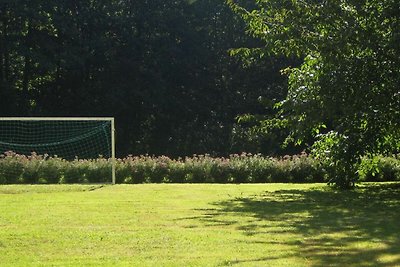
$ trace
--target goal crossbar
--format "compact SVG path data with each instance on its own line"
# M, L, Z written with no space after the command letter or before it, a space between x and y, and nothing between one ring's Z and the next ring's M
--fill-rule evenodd
M25 121L114 121L114 117L0 117L0 121L12 121L16 120Z

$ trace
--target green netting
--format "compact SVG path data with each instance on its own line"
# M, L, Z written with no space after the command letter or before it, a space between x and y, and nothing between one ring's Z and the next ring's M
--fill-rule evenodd
M53 120L45 119L15 119L0 118L0 184L5 183L82 183L115 182L115 173L113 156L112 131L112 119L103 120L95 119L57 119Z
M100 156L107 158L111 157L111 121L106 121L54 120L18 120L4 121L0 120L0 153L11 151L18 154L29 155L33 153L44 155L55 156L67 159L72 159L76 158L89 159L97 158Z

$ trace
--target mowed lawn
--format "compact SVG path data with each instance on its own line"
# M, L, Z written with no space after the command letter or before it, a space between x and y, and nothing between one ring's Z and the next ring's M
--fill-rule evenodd
M139 185L57 185L47 186L43 185L29 186L20 185L0 186L0 266L400 266L400 188L398 184L365 185L354 191L340 192L334 191L321 184L242 184L238 185L202 184L143 184Z

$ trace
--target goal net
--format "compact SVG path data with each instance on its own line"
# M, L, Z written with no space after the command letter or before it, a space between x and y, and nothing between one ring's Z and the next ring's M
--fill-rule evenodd
M27 118L0 118L0 183L85 183L108 182L115 183L115 151L114 118Z

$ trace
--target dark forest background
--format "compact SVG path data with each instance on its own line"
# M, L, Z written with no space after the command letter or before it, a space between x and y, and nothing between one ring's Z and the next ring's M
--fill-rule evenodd
M112 116L116 118L117 136L117 150L120 157L129 154L146 154L178 156L207 153L218 156L244 151L277 154L289 152L281 149L277 140L284 138L284 133L270 133L261 138L248 133L245 129L252 125L237 124L237 116L243 114L266 114L274 112L267 103L285 98L287 89L285 77L278 71L294 62L284 58L270 57L256 60L250 66L229 54L231 48L261 46L260 42L246 35L244 23L226 5L223 0L181 1L147 0L136 1L122 0L56 0L52 1L26 0L3 1L0 5L0 116Z

